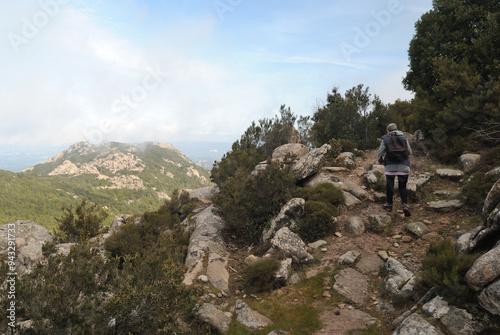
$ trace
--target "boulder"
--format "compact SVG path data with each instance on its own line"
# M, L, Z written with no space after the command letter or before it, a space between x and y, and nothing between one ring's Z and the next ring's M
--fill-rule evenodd
M490 175L494 174L495 175L500 176L500 167L495 167L497 168L494 168L487 172L486 175Z
M319 240L308 244L309 247L313 249L317 249L327 244L327 242L323 240Z
M479 163L481 159L481 155L477 154L463 154L460 158L460 162L463 168L466 173L474 171Z
M285 226L294 229L296 225L296 220L300 218L304 213L305 200L301 198L293 198L286 203L283 207L278 215L272 219L269 227L263 231L262 239L265 243L270 240L278 230Z
M254 170L250 173L254 176L257 176L260 172L265 170L266 169L268 164L267 161L263 161L261 162L255 166Z
M500 278L494 282L484 289L481 292L478 298L479 304L485 309L492 314L496 315L500 315Z
M456 335L473 335L480 334L486 325L474 320L474 318L467 310L453 306L449 306L449 310L446 314L442 316L440 320L447 330L449 334Z
M453 169L440 169L436 170L437 175L443 178L445 178L453 180L457 180L461 179L464 175L464 174L461 170Z
M488 193L485 200L484 205L482 210L483 220L486 226L496 231L500 230L500 178L492 187Z
M218 309L215 305L208 303L203 303L199 309L197 310L196 315L204 322L208 323L213 327L219 332L223 334L227 332L231 324L231 316Z
M317 173L323 166L327 154L332 147L328 144L324 144L323 146L314 149L310 151L310 152L303 156L292 165L292 169L296 174L297 181L303 180Z
M354 263L358 258L361 254L359 251L355 250L351 250L340 256L337 260L337 264L341 265L343 264L350 265Z
M388 258L386 262L385 266L388 271L388 275L384 280L384 284L385 288L394 294L397 294L407 296L413 292L414 286L417 280L414 274L407 269L399 262L393 258Z
M413 313L405 319L403 321L400 325L391 335L418 335L422 334L429 335L444 335L439 329L433 326L428 322L419 314Z
M423 305L422 308L422 312L427 316L432 317L436 319L440 319L449 312L450 309L448 304L442 297L438 296L436 296L431 300Z
M272 156L272 160L282 160L286 158L284 157L290 157L295 159L296 160L302 157L308 153L309 153L309 149L305 145L298 143L291 143L280 146L273 151Z
M272 320L252 309L244 302L238 299L235 303L235 312L237 316L237 321L249 328L253 330L259 330L268 326L272 324Z
M278 230L271 241L271 245L277 252L282 252L286 255L292 257L293 261L297 263L310 263L314 261L313 256L307 252L305 244L299 236L291 231L288 227L284 227Z
M361 272L366 274L376 272L378 272L379 268L384 265L384 261L378 256L374 255L363 255L359 261L356 265L356 268L361 271Z
M276 273L275 278L276 282L280 285L286 285L292 271L292 259L290 258L284 259L286 260L281 261L280 267Z
M354 154L351 152L341 152L343 153L339 154L335 160L337 166L338 165L343 166L350 170L354 169L356 166L354 159Z
M339 293L352 301L357 304L361 304L365 301L368 288L368 277L354 269L350 268L345 268L338 273L335 277L335 283L333 289Z
M432 176L431 174L427 173L422 173L418 174L410 174L409 177L407 185L407 190L410 196L415 196L419 189L429 182Z
M110 235L117 231L118 228L123 225L126 224L126 220L128 216L115 216L110 226L109 233Z
M353 217L348 218L346 228L355 235L360 235L364 233L365 231L365 226L361 217L357 216L353 216Z
M453 200L443 200L433 201L427 202L427 208L430 210L438 212L452 212L457 210L463 207L464 203L460 200L455 199Z
M478 291L484 288L499 278L500 278L500 246L487 252L477 259L469 270L466 275L466 281L474 290Z
M344 202L345 207L349 210L351 210L362 204L362 201L360 200L350 193L343 191L344 199L345 199Z
M424 235L430 232L430 230L426 225L421 222L411 222L413 223L409 223L405 226L405 230L414 236L420 238Z
M16 271L20 274L30 273L35 268L39 262L43 260L42 249L43 244L47 242L53 242L54 237L51 232L42 226L30 221L20 220L0 226L0 255L8 255L9 252L15 251L16 255L15 261L16 263ZM15 250L9 249L13 245L9 245L9 241L15 242Z

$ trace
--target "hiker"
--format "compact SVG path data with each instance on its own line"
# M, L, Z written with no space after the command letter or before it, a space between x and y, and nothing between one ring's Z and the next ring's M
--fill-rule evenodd
M401 199L403 213L407 217L411 215L408 203L407 191L406 187L410 170L410 164L408 156L412 153L412 151L407 139L401 131L398 131L396 123L390 123L387 127L387 133L383 138L377 153L378 154L377 158L379 163L385 166L387 202L382 207L385 211L392 212L394 191L395 178L397 175L398 181L398 187Z

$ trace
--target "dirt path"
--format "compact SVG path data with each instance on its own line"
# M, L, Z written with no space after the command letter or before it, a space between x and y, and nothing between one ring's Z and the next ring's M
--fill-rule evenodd
M404 227L408 222L421 221L428 223L437 222L437 225L442 224L444 220L435 220L430 213L425 212L422 205L418 203L410 204L412 209L412 217L406 218L398 206L400 202L399 197L394 198L395 209L394 213L388 213L383 210L380 203L372 201L366 201L353 210L344 212L338 219L338 230L343 237L332 237L332 241L321 255L321 260L307 272L310 276L320 272L327 266L335 267L340 256L351 250L359 251L361 255L358 259L358 265L363 259L373 261L380 258L377 253L382 250L388 252L390 256L397 259L415 273L421 270L421 261L431 240L426 241L408 237L401 239L409 234L404 231ZM385 301L380 290L383 280L379 275L378 270L363 274L368 277L368 291L363 293L366 298L362 304L345 304L333 303L332 305L326 304L321 308L320 318L323 324L323 328L314 334L320 334L345 335L350 330L366 328L375 320L367 318L367 313L371 315L377 315L377 322L385 324L386 329L391 327L390 322L404 311L394 311L389 301ZM390 214L392 224L391 231L383 233L377 233L368 230L363 234L356 236L351 235L345 231L345 223L350 216L360 216L366 226L370 215ZM363 174L371 169L372 165L376 163L376 151L371 151L356 159L356 168L351 171L342 172L337 175L356 183L359 187L363 185ZM426 163L422 163L422 159L416 159L414 172L422 172L418 169L430 165ZM352 265L353 269L359 270L356 265ZM433 231L440 228L433 226Z

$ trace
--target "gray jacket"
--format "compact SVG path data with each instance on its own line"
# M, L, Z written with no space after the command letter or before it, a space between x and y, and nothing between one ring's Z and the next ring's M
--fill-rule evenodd
M395 133L396 135L401 136L406 140L408 149L407 153L408 155L412 154L412 150L408 141L404 135L401 131L394 131L389 134L385 135L382 140L379 148L377 154L377 161L381 164L385 164L385 172L401 172L410 173L410 165L409 160L402 162L395 162L390 160L384 156L387 150L386 148L386 144L390 136Z

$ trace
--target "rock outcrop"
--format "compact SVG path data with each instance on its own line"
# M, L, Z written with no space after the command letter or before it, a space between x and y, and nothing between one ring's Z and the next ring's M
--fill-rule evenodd
M310 263L314 261L314 257L307 252L307 248L305 244L299 236L291 231L288 227L284 227L279 230L275 234L271 241L271 245L276 251L281 252L288 256L292 258L294 262L299 263Z
M54 238L53 234L45 228L31 221L19 220L20 221L11 222L0 227L0 255L8 255L9 252L15 252L16 271L20 274L24 274L29 273L36 267L39 262L43 260L42 249L43 244L47 242L53 242ZM14 245L8 243L12 241Z
M279 214L271 220L270 226L263 231L262 240L265 242L269 241L274 235L277 231L283 227L288 227L292 230L296 229L297 221L304 213L305 200L301 198L293 198L287 202L287 203L281 210Z
M229 255L226 249L221 233L224 226L224 221L213 212L213 206L210 206L202 212L194 216L196 222L195 227L190 239L190 243L188 247L188 253L185 262L188 269L184 278L185 285L191 285L198 276L200 274L205 271L210 283L220 290L224 291L228 291L229 274L227 268ZM208 265L204 269L204 259L208 255Z

